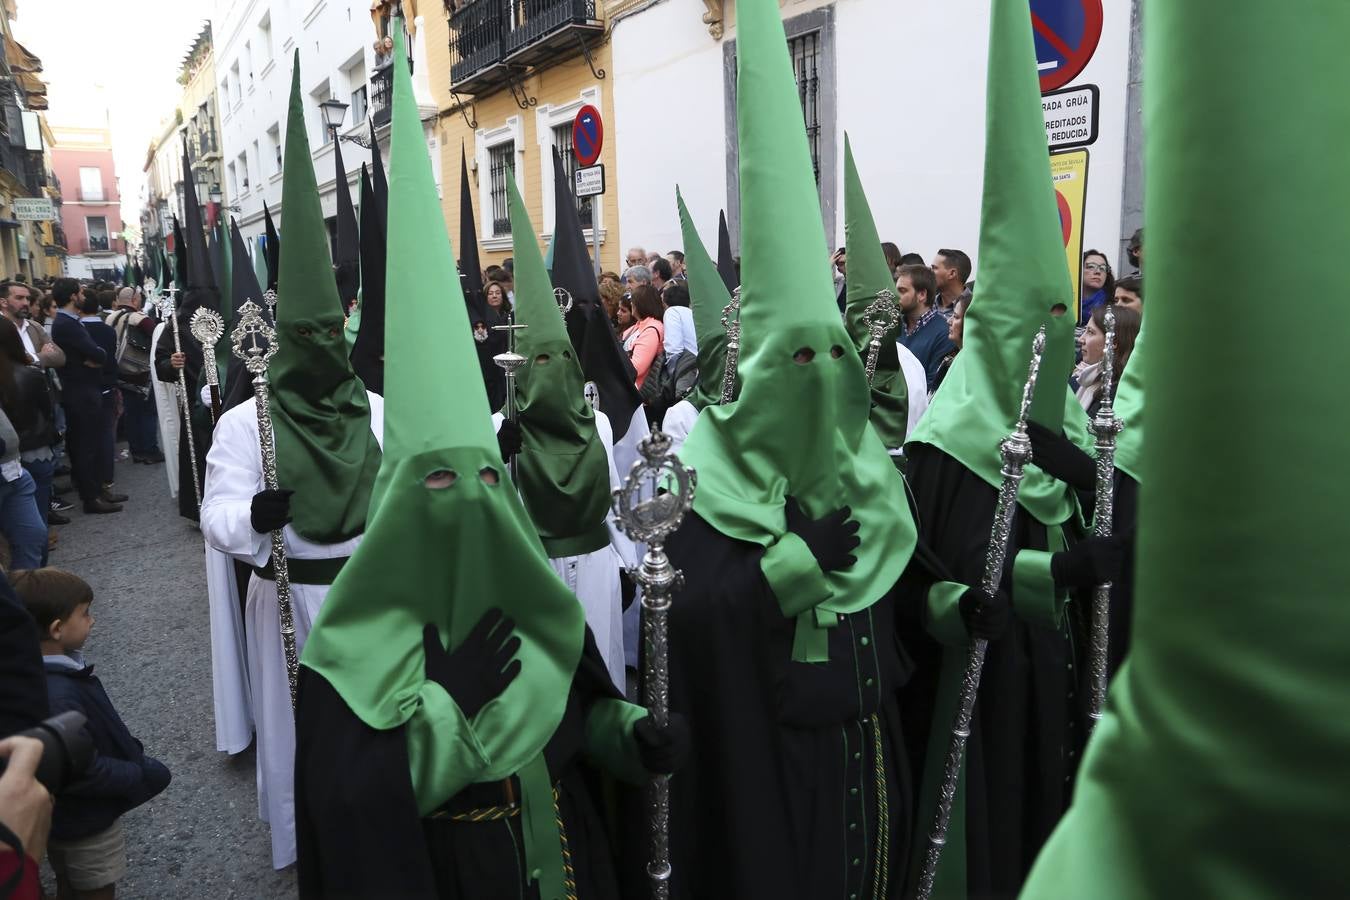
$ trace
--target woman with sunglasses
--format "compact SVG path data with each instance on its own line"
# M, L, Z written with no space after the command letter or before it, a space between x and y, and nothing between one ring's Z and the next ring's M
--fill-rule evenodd
M1114 296L1114 277L1106 256L1100 251L1091 248L1084 254L1083 263L1081 297L1078 326L1083 328L1091 318L1093 310L1109 303Z

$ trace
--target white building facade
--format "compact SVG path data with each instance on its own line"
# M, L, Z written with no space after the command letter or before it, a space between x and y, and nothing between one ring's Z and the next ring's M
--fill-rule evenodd
M846 131L882 238L931 261L938 248L964 249L978 265L977 250L983 171L989 3L983 0L780 0L818 173L826 236L831 248L844 245L844 140ZM617 16L613 28L613 82L622 246L665 252L682 244L673 191L678 183L707 246L715 248L718 209L727 209L734 247L739 251L735 119L735 0L658 0ZM1114 261L1137 220L1141 179L1126 169L1139 166L1137 153L1127 163L1127 130L1137 129L1137 114L1130 116L1131 55L1138 45L1131 0L1082 0L1091 20L1083 29L1101 31L1084 69L1067 83L1069 87L1096 86L1096 135L1089 145L1081 248L1100 248ZM1072 6L1031 0L1030 7ZM1058 64L1049 58L1040 64L1044 73ZM1101 7L1099 30L1091 10Z
M265 231L263 207L266 202L280 231L284 231L282 200L282 167L294 53L299 50L304 115L323 209L332 233L337 197L333 145L319 104L332 98L348 105L339 133L352 203L359 204L359 165L373 161L369 144L370 120L374 120L387 167L392 56L378 54L369 0L216 0L212 18L222 150L226 212L236 220L252 254L257 248L256 238ZM419 27L411 43L415 90L424 122L434 123L436 108L428 86L425 43ZM438 183L440 154L430 126L425 128Z

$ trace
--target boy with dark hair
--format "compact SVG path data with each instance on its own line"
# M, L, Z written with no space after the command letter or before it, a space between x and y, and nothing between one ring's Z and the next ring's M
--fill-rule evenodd
M94 600L91 587L75 574L54 568L12 571L12 586L38 627L52 715L75 710L87 718L86 728L98 753L84 777L68 786L56 800L48 852L61 897L92 900L114 897L116 883L126 873L126 847L119 817L160 793L170 783L170 771L160 762L146 755L140 742L131 735L90 665L86 665L80 652L95 622L88 609Z

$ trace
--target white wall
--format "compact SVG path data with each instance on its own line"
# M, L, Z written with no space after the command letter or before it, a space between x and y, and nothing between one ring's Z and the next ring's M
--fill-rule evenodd
M847 131L881 236L930 260L939 247L963 248L976 262L982 185L989 8L987 0L835 0L836 96L822 101L834 104L837 123L838 196L835 235L840 243L844 232L843 141ZM714 41L700 20L700 4L669 0L615 24L613 46L621 243L665 251L681 243L672 192L679 182L705 243L714 249L717 210L727 206L726 139L722 41ZM1088 67L1072 84L1097 84L1101 90L1099 138L1091 147L1084 246L1111 250L1119 241L1124 167L1130 0L1105 0L1105 33ZM821 4L793 0L783 11L788 19ZM659 107L668 120L663 126L653 111ZM735 26L728 28L724 40L735 39Z
M336 214L335 171L332 144L323 144L321 115L316 103L330 94L347 104L358 80L365 79L370 114L373 110L373 89L368 80L377 66L368 0L216 0L212 21L221 130L226 202L241 207L229 213L236 219L247 244L264 231L263 202L267 203L279 228L284 229L281 205L282 182L268 130L274 128L284 151L293 55L297 47L300 53L301 87L307 130L325 217ZM424 118L435 110L428 83L425 40L420 29L414 44L414 86ZM342 148L353 204L359 203L359 164L372 161L371 151L346 141ZM246 153L250 172L250 190L232 191L228 168ZM341 133L369 137L368 121L355 122L350 108ZM386 166L388 158L388 124L380 132ZM263 21L269 22L271 48L264 48ZM234 66L239 65L242 92L232 83ZM220 91L220 82L230 78L229 100ZM438 181L440 152L431 152ZM245 69L252 60L253 82L251 88ZM435 146L428 128L428 142Z

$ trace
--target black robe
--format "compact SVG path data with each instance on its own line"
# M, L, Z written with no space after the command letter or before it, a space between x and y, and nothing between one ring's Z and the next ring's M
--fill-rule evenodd
M199 387L203 369L202 346L182 327L180 338L186 358L185 371L187 375L188 399L193 425L193 439L198 461L198 469L203 495L206 472L206 456L209 449L212 435L211 412L200 402ZM195 523L199 521L197 498L192 479L192 470L181 404L175 401L180 431L178 454L178 502L180 515ZM172 386L171 391L177 392L179 383L178 370L171 365L170 358L174 352L171 321L165 325L166 330L157 343L154 363L156 378Z
M1075 603L1070 602L1064 626L1057 630L1015 619L1007 635L988 646L965 762L965 823L968 897L973 898L1015 898L1037 853L1067 807L1083 742L1086 704L1079 661L1086 656L1085 630ZM954 458L932 446L920 444L907 447L907 477L914 495L921 540L934 552L957 583L980 585L998 492ZM962 653L930 638L911 642L917 671L901 696L912 766L922 779L931 727L942 727L945 736L933 746L945 755L950 723L932 721L944 651ZM1012 594L1012 566L1019 549L1045 550L1048 546L1047 528L1019 507L1014 519L1002 588ZM1066 538L1071 544L1076 535L1065 525ZM927 833L930 822L919 822L920 833Z
M811 664L791 661L796 621L785 617L760 569L763 547L727 538L692 512L665 548L686 579L671 611L671 705L688 718L693 746L688 764L671 779L674 895L681 898L736 898L740 900L848 900L852 895L900 897L911 832L912 794L896 694L909 675L910 660L896 638L894 590L865 611L843 617L829 633L829 663ZM881 822L887 824L886 840L878 840Z
M526 884L520 815L481 823L419 817L411 780L405 729L376 730L363 723L324 677L302 666L297 710L295 794L299 897L464 900L538 900L538 883ZM619 699L587 628L584 652L573 681L563 719L543 752L556 789L579 900L617 900L619 895L607 834L597 808L594 773L580 762L587 713L597 699ZM504 782L471 785L444 806L453 812L504 804ZM511 778L513 797L520 797L518 780Z

